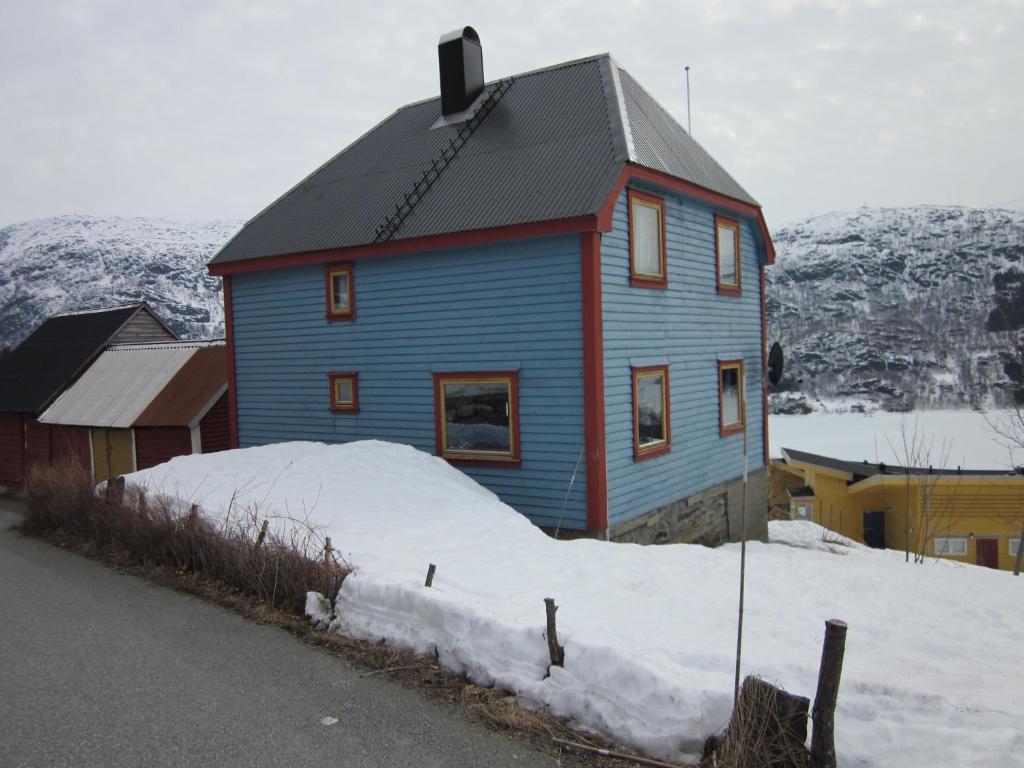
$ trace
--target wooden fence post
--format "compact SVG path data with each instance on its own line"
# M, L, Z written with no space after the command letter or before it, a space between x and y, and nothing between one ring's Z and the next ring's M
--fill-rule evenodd
M257 550L261 547L266 537L268 531L269 521L265 519L262 524L254 545L254 549Z
M324 563L325 567L330 568L331 566L332 549L331 538L329 537L325 537L324 558Z
M115 504L120 504L123 500L125 485L125 478L122 476L118 476L107 481L106 496L108 501Z
M556 618L557 606L553 598L545 598L546 614L547 639L549 650L550 658L552 666L564 666L564 648L560 646L557 639Z
M837 762L834 741L834 717L842 668L847 630L847 624L840 620L827 620L818 681L812 713L813 726L811 744L811 768L836 768Z
M435 564L430 563L428 569L425 581L425 587L432 587L432 583L434 576L436 568Z
M198 520L198 505L193 503L190 507L186 522L188 529L194 529Z

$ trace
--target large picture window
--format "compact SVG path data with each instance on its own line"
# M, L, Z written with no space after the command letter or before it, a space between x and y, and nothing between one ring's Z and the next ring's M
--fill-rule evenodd
M349 320L355 319L355 301L354 290L353 267L350 263L340 265L332 265L326 268L325 273L327 312L328 321Z
M668 370L667 366L649 366L632 368L634 431L634 452L636 460L640 460L663 454L670 450L670 404Z
M517 464L520 458L519 437L517 372L497 372L449 373L435 373L435 412L438 453L445 458L476 463L494 462L501 465Z
M719 361L720 430L722 436L742 431L745 426L745 401L743 389L744 375L744 364L742 360Z
M665 288L667 283L665 244L664 202L662 198L646 193L630 189L628 194L631 276L631 285L642 287Z
M737 221L716 215L715 220L716 242L717 280L718 292L724 294L739 295L741 291L741 277L739 225Z

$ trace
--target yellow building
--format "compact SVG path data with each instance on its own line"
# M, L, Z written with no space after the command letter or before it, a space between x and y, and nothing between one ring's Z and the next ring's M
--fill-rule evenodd
M910 468L841 460L784 448L782 459L773 460L771 492L774 508L788 502L792 517L812 520L845 536L877 548L888 548L909 552L910 558L940 556L955 560L1012 571L1024 527L1024 474L994 470Z

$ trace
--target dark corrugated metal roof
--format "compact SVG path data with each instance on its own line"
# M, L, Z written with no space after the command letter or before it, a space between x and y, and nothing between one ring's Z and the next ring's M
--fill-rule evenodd
M6 358L0 362L0 412L39 414L99 354L109 341L144 304L137 304L110 310L61 315L49 318L31 334Z
M626 162L630 160L746 202L754 200L619 66L606 54L516 76L489 113L460 148L390 239L403 239L596 214ZM369 244L375 241L376 231L453 140L457 140L460 124L435 127L441 112L439 97L402 107L251 220L212 260L213 264Z
M784 455L796 462L805 463L854 475L854 482L877 475L951 475L974 476L1013 475L1013 471L1004 469L978 470L970 470L955 468L940 468L908 467L878 463L861 462L842 460L787 448L783 448Z

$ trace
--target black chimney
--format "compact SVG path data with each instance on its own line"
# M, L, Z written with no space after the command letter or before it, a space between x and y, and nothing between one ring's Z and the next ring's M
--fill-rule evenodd
M482 50L478 34L471 26L442 35L438 47L442 114L446 116L465 111L473 102L482 90L484 83L482 57Z

